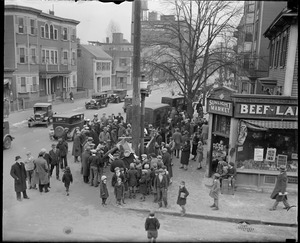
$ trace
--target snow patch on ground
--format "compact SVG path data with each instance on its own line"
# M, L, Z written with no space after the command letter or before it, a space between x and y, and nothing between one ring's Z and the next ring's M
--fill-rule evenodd
M23 120L23 121L16 123L12 124L13 127L23 127L26 122L27 124L27 120Z

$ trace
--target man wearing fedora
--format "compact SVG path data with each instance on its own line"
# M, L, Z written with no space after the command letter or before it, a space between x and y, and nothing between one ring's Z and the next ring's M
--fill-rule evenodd
M287 199L287 195L288 193L286 191L288 180L286 170L286 166L282 165L279 168L280 173L277 177L277 181L276 182L275 187L271 195L271 198L276 200L272 208L268 209L271 211L277 210L276 209L279 203L280 202L282 201L285 207L284 209L285 209L289 210L291 207L288 202Z
M29 198L26 193L26 188L27 190L26 183L26 173L25 166L20 156L16 156L15 159L16 163L13 164L11 168L10 174L14 179L15 190L18 202L19 201L21 201L21 191L23 194L23 198L25 199L29 199Z

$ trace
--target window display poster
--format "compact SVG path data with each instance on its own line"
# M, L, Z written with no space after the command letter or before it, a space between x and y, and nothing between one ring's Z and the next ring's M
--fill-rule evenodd
M297 160L298 158L298 154L296 153L292 153L291 158L292 156L292 160Z
M286 166L287 162L287 155L278 154L277 159L277 167L280 167L282 165Z
M276 152L276 148L267 148L266 159L266 161L273 162L275 162Z
M254 151L254 161L263 161L263 157L264 149L262 148L255 148Z

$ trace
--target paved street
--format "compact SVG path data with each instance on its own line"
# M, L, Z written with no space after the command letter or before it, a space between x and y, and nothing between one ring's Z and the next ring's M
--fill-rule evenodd
M21 155L24 159L26 151L30 150L35 157L42 148L50 149L52 143L49 139L48 133L50 128L40 127L28 128L26 120L33 110L27 110L11 114L9 118L11 125L11 134L16 137L12 144L12 148L3 152L3 240L44 241L146 241L146 233L143 226L149 210L154 210L162 226L159 232L159 241L233 241L237 242L246 241L283 241L297 238L297 208L293 208L288 212L282 209L283 205L279 205L277 211L271 212L267 209L273 204L269 193L261 193L238 190L234 195L220 195L220 211L212 211L209 207L212 203L212 198L208 197L209 189L204 186L211 183L211 179L204 176L204 170L196 170L196 163L191 161L187 172L179 169L179 161L175 158L173 167L174 179L168 192L169 208L158 209L158 205L153 203L153 196L149 195L144 203L136 199L126 199L126 203L122 208L116 207L112 189L110 185L111 173L107 168L104 173L108 176L110 198L106 209L101 206L99 195L99 187L95 188L83 183L79 164L73 163L73 159L69 152L68 159L74 179L69 197L65 196L63 183L52 177L50 193L42 194L35 190L28 190L29 200L18 202L15 198L15 193L13 187L13 180L9 174L15 155ZM91 118L96 111L101 116L102 112L111 113L123 112L121 108L123 104L111 104L107 107L97 111L84 109L84 100L77 100L73 103L58 104L53 106L54 111L59 112L76 111L83 112L87 118ZM185 180L190 194L187 201L187 215L181 218L178 213L180 209L176 202L180 180ZM149 99L157 100L169 91L162 89L155 89ZM249 221L251 230L245 231L238 228L238 221ZM289 199L291 204L297 205L297 194L290 194ZM70 227L71 233L63 233ZM72 143L69 143L69 150L72 151Z

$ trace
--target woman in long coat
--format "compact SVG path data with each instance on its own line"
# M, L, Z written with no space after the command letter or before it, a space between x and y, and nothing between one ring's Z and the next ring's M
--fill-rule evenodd
M184 144L182 148L181 158L180 163L181 163L181 167L179 168L185 168L183 169L187 170L187 167L189 163L190 153L191 148L190 147L190 142L188 139Z
M80 157L82 153L82 148L80 138L80 132L78 131L75 136L74 139L73 143L72 154L74 157L74 162L79 162L78 159L79 155Z

